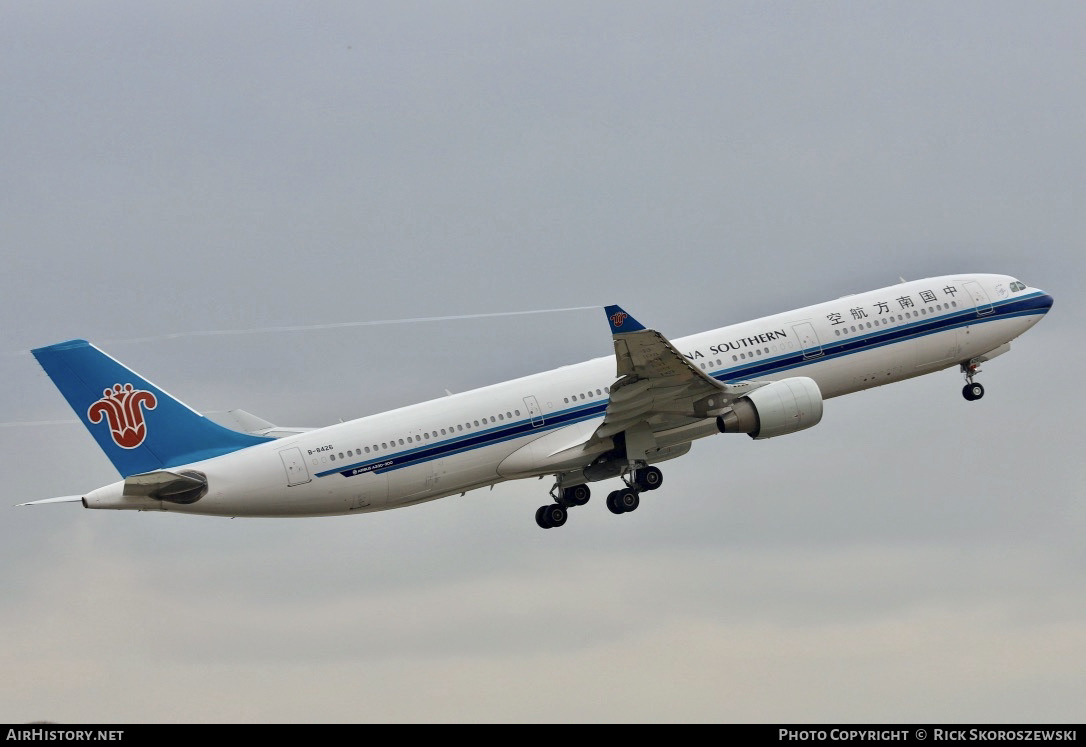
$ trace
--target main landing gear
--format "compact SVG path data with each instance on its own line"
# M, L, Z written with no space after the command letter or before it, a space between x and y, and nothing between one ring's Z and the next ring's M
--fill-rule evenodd
M961 371L965 377L967 382L962 391L963 396L966 400L971 401L979 400L984 394L984 387L979 383L974 382L973 378L981 372L979 365L979 361L972 360L967 363L962 363L960 367Z
M589 500L591 493L588 485L582 484L566 488L556 495L557 485L550 491L556 502L537 508L535 519L538 526L545 529L560 527L565 523L568 516L567 509L571 507L585 505Z
M631 512L637 509L640 503L640 492L658 489L663 481L663 474L657 467L647 466L634 471L632 481L627 475L623 475L624 487L609 494L606 500L607 508L616 515ZM562 526L568 518L568 508L583 505L589 501L590 490L586 484L569 487L558 492L557 485L550 491L556 502L538 508L536 512L536 524L542 528L547 529Z
M658 468L650 466L636 470L632 482L625 476L622 476L626 486L609 494L606 500L607 508L615 515L634 511L638 508L640 501L639 494L643 491L649 491L657 489L662 485L663 479L662 473Z

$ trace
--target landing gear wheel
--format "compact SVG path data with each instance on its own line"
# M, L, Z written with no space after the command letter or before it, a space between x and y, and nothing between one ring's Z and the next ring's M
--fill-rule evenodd
M591 494L590 488L586 485L581 484L568 488L562 491L562 498L569 506L583 506L588 502Z
M623 512L632 512L638 508L640 502L638 493L635 490L620 490L616 499L616 504L621 508Z
M663 477L661 470L655 467L650 466L637 471L637 475L635 479L635 483L638 488L643 491L649 491L657 489L662 485Z
M978 383L969 383L964 387L962 392L965 399L969 401L973 401L978 400L984 396L984 387Z
M552 528L563 526L568 516L565 508L557 504L551 504L544 507L544 517L549 527Z
M637 509L640 501L639 496L637 491L630 489L622 489L610 493L606 501L608 509L615 514L620 514L630 512Z
M567 516L566 508L556 503L542 506L537 509L535 517L538 526L545 529L560 527L566 522Z

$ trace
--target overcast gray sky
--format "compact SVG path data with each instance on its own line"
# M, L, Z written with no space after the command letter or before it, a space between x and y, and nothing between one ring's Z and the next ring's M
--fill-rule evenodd
M1086 715L1086 579L1081 322L1086 228L1086 7L1080 2L336 2L32 3L0 1L0 235L4 260L0 357L4 485L0 545L0 722L1081 722ZM830 401L818 428L767 442L719 435L665 466L666 483L633 514L613 517L596 498L559 530L541 531L532 518L550 485L532 480L391 512L328 519L249 520L83 510L74 504L14 509L19 501L85 492L118 477L26 350L75 337L87 338L203 412L242 408L282 425L322 425L610 353L602 311L212 336L188 333L617 304L673 338L907 279L954 272L1006 272L1055 295L1053 312L984 370L985 399L967 404L957 370Z

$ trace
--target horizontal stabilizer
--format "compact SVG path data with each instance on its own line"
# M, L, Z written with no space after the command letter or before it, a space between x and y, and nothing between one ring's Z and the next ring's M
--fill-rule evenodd
M272 438L281 438L306 432L314 429L307 427L281 427L241 409L236 409L223 413L210 414L206 416L223 426L251 435Z
M82 501L82 496L76 495L74 496L64 496L38 500L17 504L15 506L24 506L50 504Z
M207 492L207 479L204 474L195 470L161 470L148 473L129 476L124 482L123 497L147 497L174 503L186 504L195 502Z

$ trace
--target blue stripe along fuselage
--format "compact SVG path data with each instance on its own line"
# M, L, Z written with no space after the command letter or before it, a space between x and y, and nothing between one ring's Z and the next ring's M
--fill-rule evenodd
M989 322L1045 313L1053 303L1051 296L1038 292L994 305L992 311L979 316L975 309L962 310L901 324L891 329L874 330L865 334L857 333L849 338L820 344L821 352L813 353L802 351L709 373L713 377L729 383L751 379L756 376L777 373L832 359L942 332Z
M833 342L822 343L820 354L801 350L784 355L710 372L711 377L727 383L750 380L759 376L765 376L958 328L1011 318L1045 313L1052 305L1052 297L1039 291L1022 297L992 304L992 311L981 315L973 308L915 321ZM518 438L528 434L545 432L604 415L608 404L603 401L554 412L546 416L543 424L533 424L531 419L525 419L470 435L441 441L396 453L376 459L369 459L317 473L317 477L339 474L346 478L370 472L383 473L415 465Z

